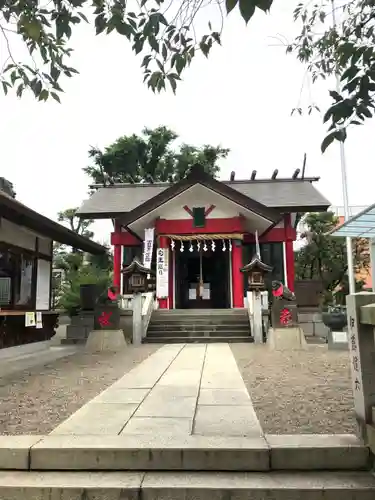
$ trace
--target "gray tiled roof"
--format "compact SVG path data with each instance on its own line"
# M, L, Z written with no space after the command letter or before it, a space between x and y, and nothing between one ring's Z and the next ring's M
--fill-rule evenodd
M226 184L252 199L257 201L268 207L277 208L311 207L315 209L319 207L326 209L331 203L308 181L296 180L268 181L257 180L258 181L227 181ZM133 184L109 186L104 188L99 188L88 200L84 201L78 213L83 215L98 214L116 214L129 212L146 201L168 188L171 184Z

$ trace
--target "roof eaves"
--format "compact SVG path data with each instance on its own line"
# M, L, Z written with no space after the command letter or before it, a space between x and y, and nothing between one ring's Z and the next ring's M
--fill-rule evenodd
M25 205L1 192L0 193L0 205L4 210L1 214L5 219L14 220L18 217L22 217L22 225L31 229L40 234L44 234L54 240L64 244L79 248L89 253L97 254L101 254L107 251L105 247L82 236L77 234L69 229L35 211Z

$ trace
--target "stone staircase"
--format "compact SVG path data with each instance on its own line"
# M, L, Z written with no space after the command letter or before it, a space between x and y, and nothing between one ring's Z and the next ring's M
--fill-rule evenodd
M225 342L231 343L238 342L253 342L253 338L251 335L247 309L203 309L159 310L153 311L144 342L148 343L202 343Z

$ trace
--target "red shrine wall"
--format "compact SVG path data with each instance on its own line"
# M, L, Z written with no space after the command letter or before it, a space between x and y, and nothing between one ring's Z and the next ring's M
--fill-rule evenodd
M195 228L191 218L181 219L155 219L155 235L158 239L158 247L163 248L170 248L170 239L163 235L171 234L182 235L212 233L241 233L245 244L255 242L255 236L245 232L244 221L241 216L224 218L206 218L205 228ZM286 213L282 226L275 227L260 235L259 243L274 243L283 242L285 250L285 260L284 260L286 284L293 292L294 288L294 259L293 242L296 238L296 231L291 224L291 215ZM143 244L137 237L123 230L118 222L115 223L115 230L111 235L111 243L114 247L114 285L120 287L121 280L122 254L122 247L139 247ZM241 245L234 244L232 248L232 301L234 309L244 307L243 276L239 269L244 265ZM173 301L174 279L172 266L170 266L169 279L169 299L159 299L159 308L173 308ZM172 254L169 261L172 262Z

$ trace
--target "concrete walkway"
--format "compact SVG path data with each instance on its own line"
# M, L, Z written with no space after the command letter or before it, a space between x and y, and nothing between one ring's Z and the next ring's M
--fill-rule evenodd
M244 436L251 438L261 438L262 430L235 360L228 344L219 344L201 345L166 345L82 408L54 430L51 434L56 435L154 435L187 437L192 435L203 436L219 436L223 437Z

